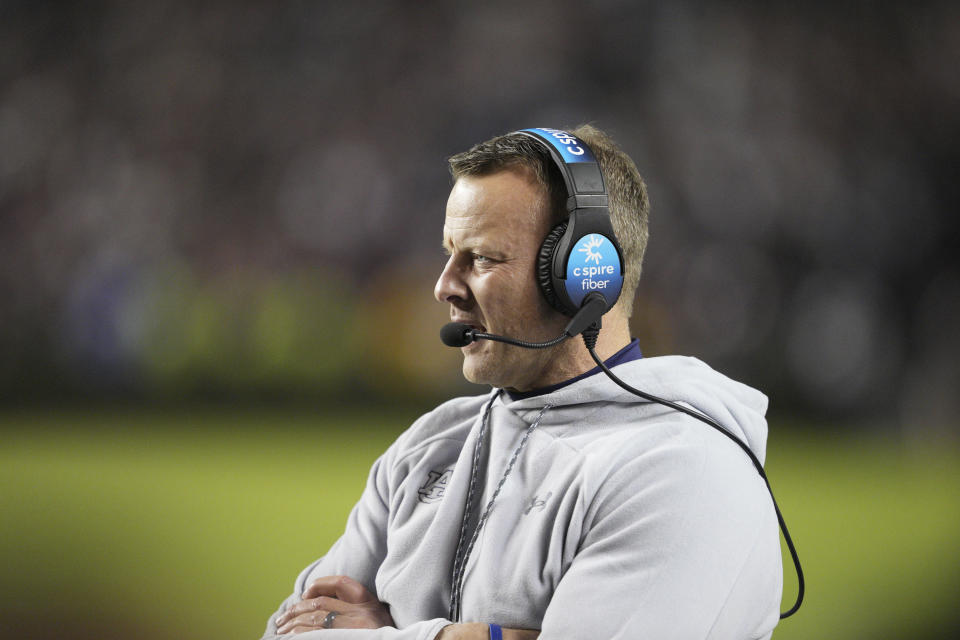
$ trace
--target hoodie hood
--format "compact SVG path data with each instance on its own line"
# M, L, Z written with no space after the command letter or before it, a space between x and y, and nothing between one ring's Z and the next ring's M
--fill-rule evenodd
M663 399L684 404L712 418L732 434L749 446L760 462L764 464L767 435L767 424L764 416L768 405L768 398L760 391L727 377L696 358L679 356L662 356L631 361L613 368L613 372L625 382L640 390ZM602 372L596 374L553 392L529 398L505 402L508 408L514 411L538 409L548 404L552 407L563 407L596 403L600 397L603 402L648 405L652 403L621 388Z

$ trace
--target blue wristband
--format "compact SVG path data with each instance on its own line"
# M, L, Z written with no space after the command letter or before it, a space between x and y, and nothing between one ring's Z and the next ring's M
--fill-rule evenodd
M499 625L490 623L489 628L490 640L503 640L502 629Z

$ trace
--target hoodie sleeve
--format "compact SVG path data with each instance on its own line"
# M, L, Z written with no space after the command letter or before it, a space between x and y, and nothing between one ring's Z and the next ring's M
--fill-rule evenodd
M489 396L485 395L466 399L455 399L422 416L402 434L372 466L364 492L350 514L345 531L325 555L302 571L295 581L293 592L268 619L262 640L277 638L295 638L299 640L336 640L340 639L365 640L432 640L451 621L435 618L413 622L401 629L386 627L378 629L326 629L294 635L276 636L276 618L300 599L305 590L317 578L334 575L346 575L365 586L370 593L382 601L376 587L377 575L387 556L387 539L391 524L391 505L398 499L402 484L408 477L409 469L403 465L428 442L449 440L438 435L446 430L459 428L457 421L463 421L462 414L472 418Z
M305 568L296 579L293 592L269 618L262 640L391 640L433 640L445 626L451 624L449 620L437 619L421 621L400 629L385 627L378 629L337 629L321 630L293 635L276 635L276 619L284 611L299 600L312 581L320 577L332 575L348 575L363 584L375 596L375 577L386 553L386 538L390 485L388 476L390 463L396 452L394 446L372 466L364 493L351 512L345 532L324 556Z
M276 635L276 619L284 611L299 600L312 581L320 577L332 575L348 575L364 585L374 596L376 573L385 556L388 507L388 490L385 467L392 452L388 451L371 469L366 489L350 514L345 532L324 556L303 570L295 581L294 591L269 618L262 640L374 640L432 640L450 621L442 619L421 621L401 629L386 627L378 629L332 629L292 635Z
M586 526L575 558L558 585L542 620L541 640L608 639L700 639L719 640L769 637L778 619L782 576L777 520L764 483L742 451L722 436L682 416L663 425L656 425L615 444L620 451L586 458L586 477L602 478L587 508Z

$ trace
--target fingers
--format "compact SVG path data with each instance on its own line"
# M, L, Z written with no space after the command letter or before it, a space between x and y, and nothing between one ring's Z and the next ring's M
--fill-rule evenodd
M320 611L324 611L322 618L328 612L332 610L338 610L336 606L337 600L329 597L320 597L311 599L302 600L289 608L275 620L278 628L287 622L304 614L308 614Z
M332 612L324 609L313 610L290 618L278 626L276 634L281 635L292 633L302 633L308 631L323 629L347 629L360 628L373 629L388 626L386 622L378 621L366 611L336 611ZM328 625L324 624L329 614L336 612L335 615Z
M345 602L355 604L362 604L374 600L373 595L360 583L347 576L325 576L313 581L303 594L303 599L309 599L323 596L332 597Z
M277 634L280 635L290 633L301 633L305 631L326 628L322 625L330 611L323 609L318 609L299 614L291 617L284 618L284 622L278 624Z
M298 633L306 631L327 628L368 628L372 629L394 625L388 606L380 602L360 583L346 576L326 576L313 581L303 593L300 601L296 602L276 618L277 634ZM324 621L331 612L336 612L335 622L327 620L328 626L324 628Z

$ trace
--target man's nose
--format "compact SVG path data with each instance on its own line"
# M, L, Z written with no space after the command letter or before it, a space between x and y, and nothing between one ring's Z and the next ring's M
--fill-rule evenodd
M469 299L469 289L461 277L458 266L455 260L455 256L450 256L439 277L435 286L434 293L436 299L440 302L455 303L462 303Z

